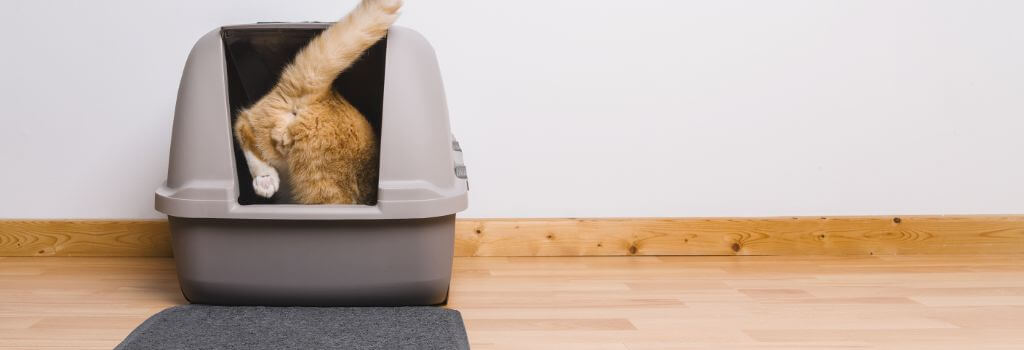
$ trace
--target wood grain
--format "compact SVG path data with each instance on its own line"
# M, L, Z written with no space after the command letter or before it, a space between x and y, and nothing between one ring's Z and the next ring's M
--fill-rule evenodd
M610 219L461 219L456 222L456 256L619 256L642 255L843 255L994 254L1024 254L1024 215L1000 216L923 216L736 218L632 218ZM138 221L48 220L0 220L0 256L171 256L170 240L166 222L161 220Z
M605 256L628 255L893 255L918 254L1024 254L1024 216L922 216L888 217L799 217L777 218L609 219L519 219L459 220L456 231L456 254L460 256Z
M0 220L0 256L113 256L166 257L171 255L169 228L165 220Z
M455 258L449 307L461 311L471 345L474 350L523 349L1020 349L1024 341L1024 255L959 255L875 256L787 256L469 257ZM178 289L173 260L164 258L57 257L53 258L0 257L0 349L111 349L149 316L169 306L186 303Z

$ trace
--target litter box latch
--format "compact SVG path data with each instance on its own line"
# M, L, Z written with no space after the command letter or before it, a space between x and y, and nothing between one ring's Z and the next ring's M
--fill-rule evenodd
M457 178L467 180L467 191L468 189L468 176L466 168L463 157L463 154L461 146L453 134L452 137L452 147L454 159L454 173Z

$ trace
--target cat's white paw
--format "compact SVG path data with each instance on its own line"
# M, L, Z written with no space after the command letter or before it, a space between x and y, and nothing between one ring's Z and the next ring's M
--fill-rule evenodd
M278 174L272 172L271 174L258 176L253 179L253 187L256 194L262 197L269 198L273 196L279 188L280 180Z

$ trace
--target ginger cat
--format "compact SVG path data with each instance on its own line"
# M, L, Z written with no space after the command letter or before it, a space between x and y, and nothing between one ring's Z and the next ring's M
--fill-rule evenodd
M332 88L333 80L371 46L386 35L397 14L402 0L363 0L353 11L321 33L299 52L292 63L285 67L276 85L264 96L250 107L239 112L234 128L253 179L253 187L258 195L269 198L280 188L279 169L288 169L293 200L305 204L374 204L377 190L378 140L370 124L362 114Z

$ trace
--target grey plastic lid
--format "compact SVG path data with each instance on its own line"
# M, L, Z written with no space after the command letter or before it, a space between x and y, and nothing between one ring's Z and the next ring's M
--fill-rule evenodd
M179 88L174 119L167 181L156 191L155 208L169 216L195 218L270 219L391 219L435 217L453 214L466 209L468 186L460 147L457 151L452 145L457 143L450 132L447 106L439 69L433 49L421 35L410 29L392 26L387 40L378 201L376 206L276 204L240 205L237 200L239 194L232 143L225 54L219 28L203 36L194 46L188 57ZM326 28L327 23L266 23L223 27L234 29L259 29Z

